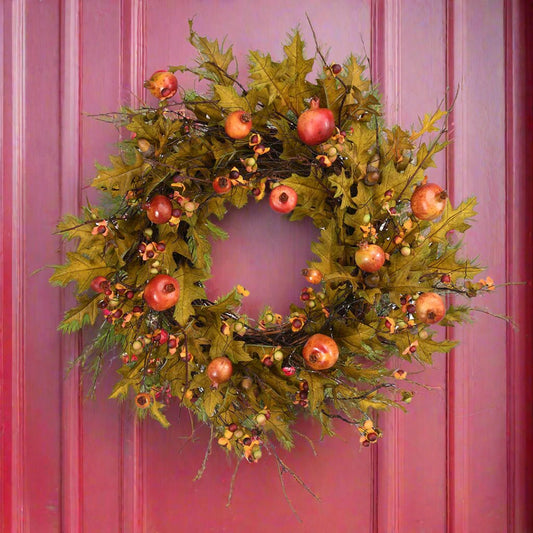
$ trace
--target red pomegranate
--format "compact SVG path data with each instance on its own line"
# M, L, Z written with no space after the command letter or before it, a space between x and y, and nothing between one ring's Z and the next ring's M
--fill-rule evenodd
M416 188L412 195L410 203L413 214L420 220L433 220L439 217L445 209L446 205L447 193L439 185L432 183L428 183Z
M165 196L161 195L154 195L148 203L146 207L147 216L149 220L153 223L158 224L163 224L167 222L171 219L173 209L172 204L169 198Z
M365 272L376 272L382 267L385 261L385 254L383 250L380 246L374 244L362 243L355 254L355 259L356 263L361 270Z
M444 316L446 312L446 308L444 300L439 294L431 292L420 294L415 304L416 315L417 319L424 323L431 324L439 322Z
M210 362L207 368L206 372L211 382L213 388L218 388L219 384L223 383L227 381L231 378L233 371L233 366L230 360L226 356L222 356L214 359Z
M337 362L339 354L339 349L337 343L330 337L326 335L318 333L311 336L303 347L302 352L303 357L307 365L314 370L323 370L331 368Z
M269 201L270 207L275 211L279 213L289 213L295 208L298 198L296 191L289 186L281 185L276 187L271 191Z
M319 108L319 98L313 98L310 103L310 108L302 113L298 119L297 126L297 132L301 141L307 145L314 146L324 142L331 137L335 130L335 121L332 111L326 108Z
M168 275L162 274L158 274L151 279L146 286L144 292L144 299L149 307L156 311L163 311L168 309L175 305L179 298L180 289L177 280Z
M153 73L150 79L144 82L144 86L149 90L152 95L161 100L167 99L172 97L176 94L178 87L177 79L173 73L164 70L160 70Z
M231 112L226 119L224 127L227 135L233 139L243 139L250 133L252 126L252 120L250 115L242 110Z
M98 293L103 293L108 287L109 289L109 281L103 276L97 276L92 280L90 285L91 289Z

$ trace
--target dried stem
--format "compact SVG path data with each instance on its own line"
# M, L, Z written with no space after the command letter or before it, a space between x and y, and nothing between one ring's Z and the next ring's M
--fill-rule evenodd
M318 455L314 444L312 440L306 435L294 429L293 428L293 433L303 438L307 441L311 448L314 455L316 456Z
M274 448L270 447L265 444L264 446L269 453L273 454L279 466L277 467L281 469L281 474L288 473L315 499L320 502L319 496L315 494L307 484L302 480L300 476L293 471L279 456Z
M195 477L194 480L195 481L199 480L202 476L206 468L207 463L209 455L211 454L212 448L212 444L214 436L214 427L210 425L210 436L208 441L208 445L204 457L202 464Z
M292 503L292 502L287 493L285 483L283 476L285 472L279 460L277 460L277 465L280 482L285 500L286 500L291 510L301 524L303 521L297 512L295 508Z
M229 507L231 504L232 497L234 489L234 486L238 470L242 462L243 458L240 458L237 462L237 463L233 472L231 480L230 485L226 507Z

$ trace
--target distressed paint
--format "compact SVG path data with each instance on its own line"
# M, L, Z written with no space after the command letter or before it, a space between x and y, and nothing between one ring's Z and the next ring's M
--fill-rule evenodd
M532 514L525 508L532 495L531 432L532 399L530 350L531 328L526 319L532 299L531 266L522 250L531 248L530 184L526 179L526 150L531 150L533 117L524 103L532 88L531 68L524 70L533 8L518 0L469 1L375 0L342 1L335 4L273 0L265 7L238 0L184 2L159 0L69 1L14 0L1 6L3 83L0 88L2 147L2 259L1 272L2 358L0 364L0 530L5 531L78 531L171 532L178 528L191 531L306 531L310 528L383 532L527 531L533 529ZM54 329L71 296L46 285L47 272L29 274L43 265L58 262L63 252L51 231L62 212L76 210L97 160L103 163L117 138L112 128L85 115L113 111L122 103L136 104L145 75L168 64L192 64L194 51L186 42L188 18L194 17L198 32L233 43L242 71L247 49L262 49L278 55L287 32L299 22L311 53L314 46L304 13L308 11L321 41L331 46L329 58L336 62L350 51L363 51L362 40L370 56L372 75L384 94L388 120L407 126L435 106L449 88L461 87L448 134L453 142L429 177L447 185L454 201L475 193L480 199L478 223L466 237L470 253L478 253L496 281L523 280L530 284L502 289L497 298L485 299L490 311L511 313L522 326L518 332L493 318L479 314L475 325L451 333L463 342L449 357L436 356L436 365L423 376L436 390L419 392L407 415L391 412L380 421L387 434L376 449L360 451L353 429L340 426L341 439L319 441L318 425L303 420L298 427L315 437L317 456L302 438L296 452L282 456L323 499L318 505L290 478L286 478L287 492L304 522L300 525L285 502L272 458L239 469L231 509L224 506L234 466L216 449L202 480L191 482L204 456L205 428L197 430L198 443L189 442L190 428L187 413L178 409L169 415L173 426L165 431L153 421L135 422L131 408L107 400L117 362L110 365L94 400L84 400L77 371L64 380L64 365L80 345L81 337L61 338ZM257 300L249 306L253 313L262 302L285 306L296 297L287 293L302 282L297 271L315 231L304 226L288 233L288 245L271 235L262 245L246 244L248 254L259 256L279 245L277 269L294 274L274 297L272 285L280 285L279 277L238 264ZM238 239L214 247L219 257L211 291L223 292L234 269L222 259L239 251ZM233 237L251 216L255 225L270 227L268 211L233 215L223 222ZM184 75L179 82L186 87L190 80Z

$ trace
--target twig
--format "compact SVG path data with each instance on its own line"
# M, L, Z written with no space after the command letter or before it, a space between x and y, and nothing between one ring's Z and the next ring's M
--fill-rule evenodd
M291 431L297 435L305 439L309 444L311 448L314 455L316 456L318 455L314 444L312 440L306 435L294 429Z
M332 418L339 419L349 424L355 425L359 424L356 421L350 420L338 414L332 414L328 413L323 409L322 408L322 413L329 418Z
M340 77L336 77L331 67L328 65L326 60L320 49L315 31L309 16L306 12L306 17L312 33L315 45L316 51L320 57L324 65L330 72L340 83L343 87L345 92L342 98L338 113L338 125L340 130L342 124L341 119L343 107L347 96L351 90L351 87L348 87Z
M195 481L199 480L202 476L206 468L208 458L211 453L212 448L212 444L214 431L214 427L210 425L210 435L207 448L204 457L202 464L195 477L194 480Z
M230 484L230 487L227 500L226 507L230 506L233 493L234 489L234 486L238 470L243 458L240 458L237 462L236 466L233 472Z
M277 465L280 482L282 488L283 494L291 510L301 524L303 521L297 512L295 508L292 503L292 502L287 493L284 479L283 478L283 474L285 473L285 469L282 466L279 459L277 461Z
M514 321L512 317L506 315L495 313L492 312L486 309L477 307L471 307L470 310L472 311L476 311L497 318L501 319L507 322L511 325L514 330L518 330L518 326L516 322Z
M278 465L281 469L281 473L289 473L309 494L318 501L320 501L319 496L315 494L299 476L289 467L283 461L276 452L275 449L270 447L265 444L264 446L267 450L267 451L273 455L278 463Z

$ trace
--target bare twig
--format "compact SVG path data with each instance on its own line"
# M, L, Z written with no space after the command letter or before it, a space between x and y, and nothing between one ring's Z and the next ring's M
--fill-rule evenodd
M312 440L306 435L294 429L293 428L293 433L303 438L307 441L311 448L314 455L316 456L318 455L314 444Z
M213 438L214 438L214 427L210 425L210 435L207 448L204 457L202 464L195 477L194 480L195 481L199 480L202 476L206 468L207 463L209 455L211 454Z
M305 482L281 459L274 448L264 445L268 452L274 455L279 467L281 468L281 473L289 473L295 480L299 484L314 498L318 501L320 501L319 496L315 494Z
M243 458L240 458L237 462L237 463L233 472L231 480L230 485L226 507L230 506L234 489L234 486L238 470L242 462Z

